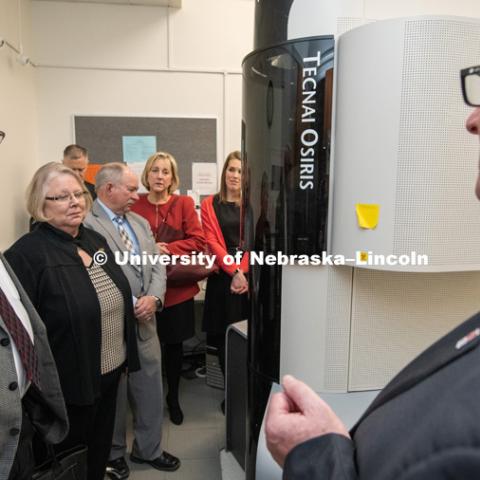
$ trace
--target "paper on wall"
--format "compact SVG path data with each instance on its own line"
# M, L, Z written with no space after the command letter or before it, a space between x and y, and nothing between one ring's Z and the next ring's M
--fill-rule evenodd
M123 157L123 161L128 164L137 163L145 163L149 156L153 155L156 151L156 136L122 136Z
M217 190L217 163L195 162L192 165L192 190L196 192L199 195L209 195L214 194Z

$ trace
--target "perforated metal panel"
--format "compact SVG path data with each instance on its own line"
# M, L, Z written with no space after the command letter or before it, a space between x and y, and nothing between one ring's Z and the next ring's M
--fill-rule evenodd
M461 270L465 265L480 264L480 210L472 192L477 169L478 145L469 141L464 125L467 112L461 97L458 72L461 68L478 63L480 56L480 31L478 23L436 19L424 19L416 21L407 21L405 25L404 49L397 172L393 252L399 255L406 252L414 251L429 254L429 265L458 265Z
M325 361L326 368L324 382L325 390L332 391L345 391L347 387L349 344L350 322L351 306L352 268L346 267L328 267L327 288L326 322Z
M352 267L317 267L287 266L282 268L282 314L280 376L290 373L304 380L317 391L347 392L348 376L351 296L352 286Z
M428 255L428 266L410 265L409 271L455 271L480 269L480 208L474 194L474 185L478 167L478 140L466 132L465 123L469 110L464 104L461 94L459 72L461 68L477 64L480 58L480 20L456 17L420 17L413 19L393 19L362 26L340 36L337 43L335 122L333 160L333 206L330 251L335 254L344 254L351 258L359 250L382 255ZM358 227L355 211L356 203L380 204L379 222L375 229L367 230ZM374 267L380 269L404 271L408 268L390 265Z
M396 373L419 353L437 339L480 309L480 272L433 273L412 273L388 272L359 269L355 269L353 281L352 316L350 345L349 390L356 391L382 388Z

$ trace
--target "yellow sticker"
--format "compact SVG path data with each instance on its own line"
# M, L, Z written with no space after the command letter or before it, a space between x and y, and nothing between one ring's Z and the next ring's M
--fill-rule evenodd
M376 204L356 204L355 207L357 216L358 226L365 229L375 229L378 224L379 218L380 205Z
M361 262L367 262L369 257L368 258L368 253L369 252L361 251L359 253L359 258Z

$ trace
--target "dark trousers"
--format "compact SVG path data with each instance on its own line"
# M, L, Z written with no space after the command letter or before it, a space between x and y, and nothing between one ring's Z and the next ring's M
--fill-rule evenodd
M195 334L195 310L193 297L177 304L167 307L157 314L157 329L159 340L162 346L163 363L165 367L165 371L167 380L168 392L166 399L169 406L179 406L179 385L181 376L183 361L183 341L191 337Z
M33 428L29 418L24 409L22 407L22 423L19 441L16 453L8 479L9 480L31 480L34 464L34 460L32 448Z
M220 334L207 334L207 344L217 349L217 353L221 370L225 379L225 359L226 351L225 349L226 333L222 333Z
M123 367L102 376L101 381L101 396L94 404L85 406L67 405L67 411L70 423L70 430L66 439L56 447L56 451L60 452L79 445L86 445L88 449L87 463L88 467L88 480L103 480L110 450L111 449L116 407L116 401L118 385Z
M179 385L183 361L183 343L177 343L171 344L167 343L162 345L162 349L164 356L164 362L168 388L167 401L169 405L175 406L179 405Z

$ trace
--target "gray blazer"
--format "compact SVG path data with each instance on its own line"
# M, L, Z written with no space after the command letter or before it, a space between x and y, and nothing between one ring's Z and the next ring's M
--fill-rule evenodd
M116 227L100 204L95 200L91 211L87 216L84 222L85 226L96 231L105 237L109 246L113 252L126 250L125 245L120 236ZM151 265L148 261L147 264L142 266L143 290L143 295L151 295L159 297L163 305L166 288L166 267L159 264ZM125 216L136 235L140 246L140 251L152 255L158 254L158 252L152 232L149 223L141 216L132 212L128 212ZM129 282L133 295L137 297L142 294L142 283L133 266L126 264L121 267ZM140 336L145 340L156 333L155 322L139 323Z
M33 306L28 296L2 254L0 254L0 261L4 264L18 291L21 300L29 316L34 336L34 342L38 357L41 386L41 392L31 385L24 398L24 403L34 426L46 441L53 443L58 443L64 439L68 431L68 418L54 360L49 346L45 327ZM0 451L0 480L8 477L15 455L18 443L22 417L22 406L18 388L12 391L8 388L10 384L17 381L17 377L11 344L8 340L7 329L2 318L0 317Z

